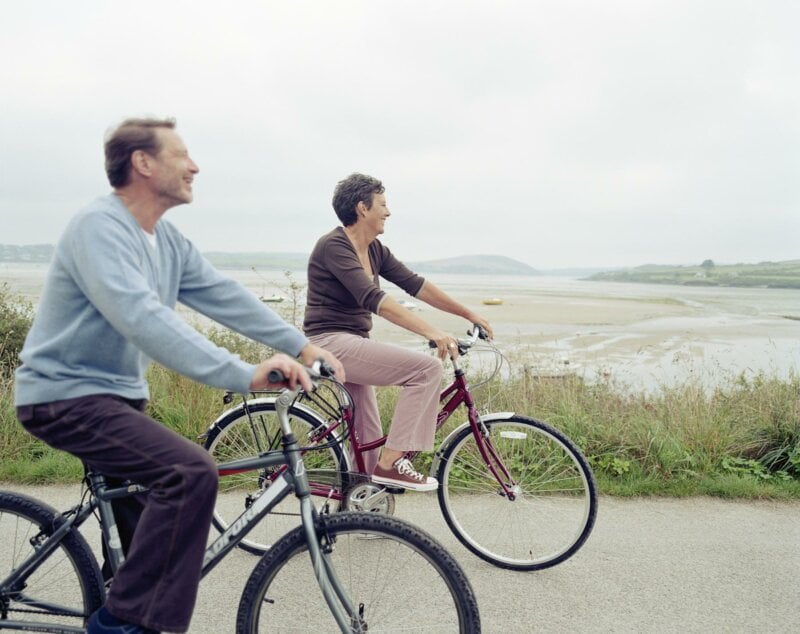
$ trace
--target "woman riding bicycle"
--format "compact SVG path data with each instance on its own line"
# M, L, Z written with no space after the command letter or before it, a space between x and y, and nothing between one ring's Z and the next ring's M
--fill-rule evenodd
M362 443L379 439L383 434L373 386L402 386L386 443L378 458L376 450L365 456L367 469L375 483L428 492L437 487L437 480L418 473L404 456L407 451L432 451L438 401L442 377L441 359L458 354L456 339L406 309L380 289L379 278L384 278L433 307L480 325L492 334L488 321L452 298L429 281L412 272L376 238L384 232L385 221L390 215L381 181L363 174L352 174L337 184L332 203L341 225L319 239L309 259L307 303L303 328L310 341L334 354L343 365L347 376L346 386L353 398L356 413L355 430ZM370 340L372 312L436 344L439 358Z

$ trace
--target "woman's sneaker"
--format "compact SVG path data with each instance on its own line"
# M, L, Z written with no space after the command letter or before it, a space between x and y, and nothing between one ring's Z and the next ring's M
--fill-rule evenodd
M403 488L418 491L430 491L435 490L438 486L438 481L434 478L424 476L416 471L409 460L406 458L400 458L393 464L391 468L385 469L379 465L375 467L372 476L372 481L379 484Z

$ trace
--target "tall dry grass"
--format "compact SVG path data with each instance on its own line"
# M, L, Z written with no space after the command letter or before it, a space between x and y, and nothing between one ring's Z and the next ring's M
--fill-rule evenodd
M588 383L572 375L557 379L539 379L524 374L507 380L495 379L486 389L494 409L515 411L545 420L565 432L579 445L590 460L605 490L620 493L672 492L677 493L719 493L719 482L731 477L751 479L792 495L800 495L800 376L783 379L762 375L749 379L744 377L710 392L703 387L688 383L675 387L664 387L653 394L632 394L606 383ZM742 492L741 483L735 482L734 490Z
M711 392L691 383L662 389L654 394L633 394L604 382L591 383L569 375L559 379L541 379L523 372L491 380L474 393L482 411L513 411L546 421L565 432L581 447L593 466L602 491L620 495L655 494L705 494L754 497L800 497L800 376L783 379L764 375L738 379ZM24 482L68 481L80 477L80 467L74 459L46 447L21 430L13 410L13 379L9 368L0 373L0 479ZM150 414L185 437L196 440L223 410L222 391L202 386L156 364L147 372L151 391ZM272 351L225 330L213 329L206 332L213 340L252 362L263 358ZM379 403L383 419L388 423L397 397L397 389L379 390Z

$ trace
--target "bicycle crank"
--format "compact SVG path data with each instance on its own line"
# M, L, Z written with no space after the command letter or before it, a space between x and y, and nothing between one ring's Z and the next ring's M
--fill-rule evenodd
M394 515L395 503L394 495L383 487L369 482L364 482L354 485L347 489L347 493L344 499L344 510L381 513L388 515Z

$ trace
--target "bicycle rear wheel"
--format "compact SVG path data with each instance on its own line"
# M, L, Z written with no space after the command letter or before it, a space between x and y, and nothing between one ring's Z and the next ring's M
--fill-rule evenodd
M28 496L9 492L0 492L0 629L11 626L11 622L17 622L18 628L30 631L46 631L41 627L61 625L82 628L89 616L101 606L104 600L104 588L101 574L91 549L79 532L73 531L66 535L53 552L28 575L14 585L7 583L9 577L64 520L56 510Z
M506 495L484 460L468 423L456 431L447 446L441 449L442 457L437 471L439 503L447 523L461 542L475 554L498 567L519 570L538 570L558 564L573 555L584 544L594 525L597 509L597 496L594 478L587 461L574 444L564 434L545 423L523 416L512 416L492 421L489 415L484 422L489 433L487 438L510 473L513 499Z
M454 558L428 534L408 523L382 514L345 512L317 518L318 533L329 537L332 548L328 557L352 604L357 607L360 619L353 632L395 632L409 630L424 632L480 632L480 620L477 601L468 579ZM305 535L301 526L285 536L260 560L246 584L237 615L238 634L273 631L322 632L340 632L315 578L307 550Z
M250 416L240 406L215 424L208 433L204 445L217 463L258 455L265 452L281 449L281 430L273 400L262 400L249 404ZM221 532L227 529L251 503L264 492L271 482L275 472L284 467L277 467L267 470L250 471L221 478L213 519L214 527ZM329 446L304 453L303 458L310 484L320 495L333 494L327 502L330 512L339 511L341 493L347 470L347 463L340 443L334 442ZM298 525L300 521L297 502L293 496L283 501L260 522L238 546L254 554L262 554L268 550L273 541ZM301 446L316 444L315 436L325 430L326 422L307 409L292 406L288 413L292 430Z

